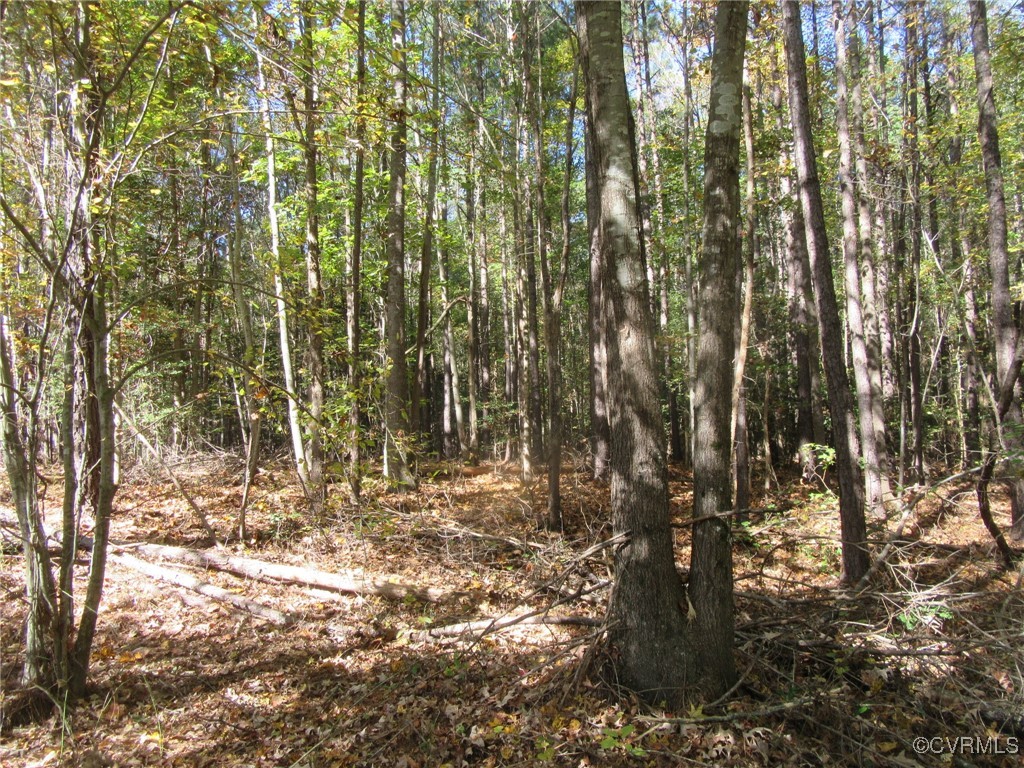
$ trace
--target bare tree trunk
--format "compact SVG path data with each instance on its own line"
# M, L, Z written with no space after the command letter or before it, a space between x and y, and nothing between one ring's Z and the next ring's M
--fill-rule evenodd
M361 306L361 271L363 236L363 223L366 131L362 108L366 83L366 0L357 1L356 123L355 172L353 209L353 241L348 270L349 274L349 284L347 302L347 348L349 359L349 378L350 404L348 443L350 500L352 504L358 504L361 490L361 458L360 435L362 369L360 348L361 344L360 310Z
M260 92L260 112L265 138L267 170L268 217L270 232L270 245L278 326L278 335L287 400L289 432L298 477L305 493L309 495L309 477L308 466L299 418L298 395L295 382L289 327L288 305L285 294L284 273L280 249L280 231L277 207L277 188L276 153L268 83L264 72L263 57L257 44L256 54L258 85Z
M17 518L24 553L25 587L28 609L25 625L25 654L20 683L24 687L52 691L65 680L60 680L61 662L53 630L53 622L58 613L56 586L37 499L38 493L36 477L37 451L33 436L37 425L38 401L23 390L17 376L16 351L9 337L8 306L0 309L0 413L4 462Z
M852 365L857 396L861 449L864 462L865 494L866 511L876 518L884 518L882 487L882 470L875 430L872 386L869 374L867 344L861 299L861 276L858 255L859 246L857 180L855 179L849 109L848 73L852 72L848 58L849 11L843 8L843 0L833 0L833 10L836 46L837 129L840 152L839 170L843 226L842 239L846 295L846 315L852 352Z
M411 409L411 428L414 434L422 433L425 424L423 396L427 389L426 342L430 303L431 258L434 247L434 211L436 204L436 196L438 168L438 142L442 121L440 110L440 77L442 53L441 42L441 29L438 6L433 5L433 39L431 59L431 114L435 116L427 140L428 161L426 198L424 202L424 218L420 265L416 344L416 369L412 384Z
M1014 323L1009 274L1009 258L1006 208L988 36L986 3L982 0L970 0L972 41L973 45L979 115L978 130L985 172L988 209L988 236L989 266L992 283L991 293L993 338L996 360L996 381L1003 382L1013 359L1018 332ZM1022 423L1020 397L1014 395L1003 417L1003 439L1006 448L1019 450L1022 442L1015 429ZM1024 478L1010 479L1012 525L1011 534L1016 539L1024 538Z
M594 140L592 122L590 116L590 94L588 89L585 93L587 115L585 119L585 150L587 217L589 234L589 295L588 310L590 373L590 415L592 466L594 480L607 481L610 469L610 430L608 410L608 375L606 301L602 277L604 270L600 223L600 199L596 184L593 150Z
M884 397L879 318L879 300L876 289L875 252L884 253L873 226L874 220L869 189L872 178L867 161L862 84L860 76L860 38L854 26L850 49L850 70L856 77L852 92L854 153L856 173L861 185L858 207L858 226L860 266L860 277L867 370L871 397L870 402L872 427L879 471L880 495L883 505L893 496L889 477L890 461L887 445L884 409Z
M247 538L247 510L250 499L250 491L258 468L260 452L262 417L256 395L260 385L255 373L257 366L257 349L252 324L250 305L244 291L244 283L242 273L242 250L244 230L241 209L241 196L234 139L234 123L229 120L225 136L225 151L228 157L230 198L232 217L232 230L228 237L228 246L231 283L236 315L241 330L244 347L243 355L244 393L241 399L244 406L240 415L246 427L246 460L242 499L238 517L237 531L240 541Z
M385 477L400 490L416 488L416 480L411 471L406 457L408 432L409 391L405 350L404 310L405 306L404 279L405 247L404 235L405 217L406 137L406 94L407 82L405 42L406 32L405 5L403 0L392 0L392 45L396 53L392 70L394 81L393 107L394 113L393 131L391 136L386 247L387 263L385 322L386 351L389 367L386 386L384 470Z
M911 456L914 482L924 483L926 479L924 456L924 423L922 377L922 331L923 313L920 306L921 281L920 274L923 242L922 183L922 166L919 144L919 128L918 83L922 50L919 40L919 28L923 20L923 5L916 1L908 4L906 11L906 52L905 56L908 117L905 132L910 163L909 195L911 252L910 273L906 277L906 301L905 310L909 324L906 333L907 340L906 357L906 395L912 429Z
M628 542L615 552L615 583L609 608L609 641L616 653L619 681L651 701L681 701L686 685L700 686L703 672L691 653L685 607L688 601L675 569L669 520L667 472L650 304L642 259L636 195L636 178L623 59L620 5L612 2L580 2L576 4L585 84L588 92L599 221L604 280L608 290L610 415L612 438L612 515L615 534L629 535Z
M858 462L859 451L853 405L843 355L843 336L840 324L811 129L804 47L801 28L799 4L794 0L783 0L784 30L796 164L800 185L800 198L806 226L806 236L812 271L812 276L835 445L837 474L839 479L840 515L843 556L841 579L844 583L856 583L866 572L869 564L866 540L863 489Z
M710 692L716 695L729 688L735 680L731 535L729 523L716 515L731 508L732 411L733 355L735 351L740 244L738 234L741 226L739 178L740 138L743 122L743 67L749 3L744 2L722 3L717 7L709 115L705 145L704 219L702 239L699 333L697 360L696 423L694 462L693 516L703 520L694 524L689 589L696 615L694 636L699 668Z
M746 387L744 381L752 315L754 270L758 247L757 238L756 188L752 106L749 85L742 84L742 110L743 132L746 161L746 198L742 241L743 257L742 279L743 283L743 300L739 310L738 331L731 394L731 432L733 451L733 466L734 510L738 512L737 521L741 522L746 519L745 509L750 506L750 453L747 429Z
M309 401L309 443L307 452L310 506L315 517L322 514L325 496L323 432L324 400L324 300L321 269L321 252L319 234L318 193L318 150L316 140L317 97L315 90L315 68L314 31L315 19L312 5L308 0L302 4L302 36L304 52L303 93L304 114L302 143L304 156L306 219L306 238L305 247L307 282L306 325L308 336L307 361Z

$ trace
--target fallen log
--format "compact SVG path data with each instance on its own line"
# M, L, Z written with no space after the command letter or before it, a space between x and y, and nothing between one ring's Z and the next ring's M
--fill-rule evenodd
M535 611L523 615L463 622L421 630L412 631L404 635L410 642L422 642L437 639L460 638L476 642L489 633L520 625L567 625L597 627L604 625L604 619L582 616L546 615Z
M113 562L123 565L152 578L177 585L218 601L225 602L245 612L280 625L288 625L294 618L283 612L202 581L192 575L157 565L123 552L113 552L109 555Z
M438 602L449 594L440 589L407 584L354 571L346 574L323 571L308 567L271 563L251 558L233 556L217 550L196 550L165 545L141 544L132 547L133 551L146 555L182 563L192 566L228 572L235 575L273 583L288 583L338 592L365 595L374 595L395 600L413 598L427 602Z

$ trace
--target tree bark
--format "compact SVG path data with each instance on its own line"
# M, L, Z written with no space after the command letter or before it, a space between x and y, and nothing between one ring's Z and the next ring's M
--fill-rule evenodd
M800 199L805 221L807 246L810 259L824 366L834 438L839 489L842 554L841 582L856 583L869 567L862 481L858 464L859 450L851 392L843 357L844 346L834 285L811 127L806 68L799 4L794 0L783 0L784 30L796 164L800 187Z
M604 272L600 225L600 201L596 184L593 150L594 141L589 89L585 93L586 112L584 137L585 143L586 191L589 252L589 291L588 314L590 373L590 435L593 478L600 482L607 481L610 469L610 427L608 419L608 392L606 302L602 276Z
M316 136L317 101L315 87L314 13L310 1L302 4L302 37L304 53L303 94L304 113L302 142L303 146L305 179L306 229L305 247L307 282L306 325L308 337L307 359L309 408L309 439L307 452L310 507L314 516L319 516L323 510L325 495L323 432L324 402L324 295L322 281L318 202L318 150Z
M740 138L743 121L743 65L749 2L720 3L716 13L711 91L705 147L704 219L702 241L697 367L693 518L709 518L694 524L689 592L696 613L694 639L703 682L713 696L732 686L736 675L733 647L732 543L729 522L714 516L731 508L732 398L738 308L736 290L740 269L740 191L739 184Z
M361 284L365 166L365 152L366 130L363 108L366 84L366 0L357 0L356 122L355 173L353 200L353 243L348 266L349 280L347 303L347 348L349 359L349 380L350 404L348 439L349 482L350 500L353 504L358 504L361 491L361 458L360 433L362 369L361 364Z
M269 88L263 65L263 57L257 45L256 52L257 74L260 93L260 112L265 138L265 148L267 160L267 198L270 245L278 326L278 336L287 401L289 431L297 475L305 492L309 494L309 478L308 467L300 422L289 329L289 311L285 293L284 272L280 248L280 230L277 207L277 189L276 152L270 103Z
M404 318L405 300L404 284L405 244L404 238L407 119L406 112L407 68L405 47L406 25L404 0L392 0L392 44L394 52L393 77L392 127L389 168L388 207L385 248L387 264L384 330L388 368L385 401L384 475L398 490L408 490L416 487L416 480L411 471L406 457L408 432L409 386L407 374Z
M739 317L734 369L731 390L731 432L733 451L733 464L734 510L740 513L736 521L741 522L746 519L742 511L749 507L751 487L750 482L750 450L747 426L747 411L745 377L752 318L755 262L758 256L755 161L752 104L749 84L742 84L742 104L743 138L746 162L746 194L742 241L743 263L742 269L743 299L739 309Z
M882 492L882 468L876 436L874 418L873 391L869 371L866 333L862 310L860 269L858 256L859 244L859 209L857 183L863 184L865 180L855 178L850 118L848 76L852 71L848 58L849 11L843 7L843 0L833 0L833 17L836 45L836 96L837 130L840 154L839 167L842 216L842 243L846 296L846 312L858 406L860 441L864 465L866 511L878 520L885 517Z
M636 175L624 68L620 7L616 2L577 2L577 10L584 78L589 98L596 190L599 203L599 237L609 304L608 320L609 381L611 436L612 514L614 533L629 535L629 541L615 552L615 583L609 607L610 628L608 638L618 664L618 680L650 701L681 701L686 685L699 685L702 676L691 653L684 588L675 570L669 521L667 470L651 312L642 259L636 195Z
M426 422L423 398L427 388L427 364L426 356L427 328L429 321L430 298L431 262L434 246L434 214L438 176L438 143L442 120L440 109L440 78L442 51L441 44L441 30L438 5L433 6L433 46L431 58L431 114L435 116L427 140L428 167L427 174L427 191L424 203L424 218L419 281L419 298L417 310L416 357L416 368L412 383L411 410L411 428L414 434L422 433Z
M1010 281L1006 207L988 35L986 3L982 0L970 0L971 27L979 114L978 131L985 173L988 210L988 247L991 278L991 311L996 363L996 381L1003 382L1012 362L1017 341L1017 329L1014 323ZM1024 479L1016 478L1009 481L1010 489L1012 524L1011 535L1017 539L1024 538ZM1020 449L1022 441L1015 433L1023 421L1019 396L1013 396L1003 419L1003 439L1009 449Z

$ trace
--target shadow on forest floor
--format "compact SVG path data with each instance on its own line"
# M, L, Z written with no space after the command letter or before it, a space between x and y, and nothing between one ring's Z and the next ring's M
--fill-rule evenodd
M647 708L601 679L606 666L591 654L594 628L521 624L482 636L428 637L424 630L470 620L520 614L564 600L554 613L590 619L603 616L609 556L581 554L609 536L607 491L573 470L562 475L566 534L552 535L536 530L545 502L545 481L524 487L512 469L498 465L463 470L449 464L429 473L415 494L385 494L371 487L359 510L342 506L343 488L337 485L327 521L311 522L302 511L301 495L285 469L261 472L251 507L252 539L229 548L250 557L335 571L353 568L448 592L438 603L318 592L206 572L203 579L296 616L289 627L277 626L112 564L95 649L90 696L64 727L53 719L0 736L0 764L7 766L367 766L866 765L1008 765L1019 759L1009 752L1024 734L995 735L993 721L1020 726L1024 613L1018 574L998 572L969 484L925 499L869 590L857 595L837 588L838 550L835 499L821 489L790 482L754 503L760 509L738 533L735 552L738 685L726 700L679 712ZM189 545L200 537L190 511L170 485L140 473L118 496L114 539ZM192 472L187 485L220 532L232 530L241 494L232 466L207 461ZM3 554L0 587L5 595L0 626L0 676L7 690L16 678L23 610L20 557ZM689 476L672 468L672 511L679 524L689 515ZM677 566L688 568L689 529L676 527ZM997 496L997 518L1005 525L1008 505Z

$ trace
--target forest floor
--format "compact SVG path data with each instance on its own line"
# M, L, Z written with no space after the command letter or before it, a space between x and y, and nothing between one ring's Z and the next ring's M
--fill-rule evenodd
M282 468L258 476L250 512L250 540L226 546L228 553L331 571L352 570L443 591L439 601L331 593L192 570L205 581L286 612L295 620L280 626L111 562L95 646L89 697L65 723L55 718L0 734L0 765L14 768L45 766L387 766L617 766L1014 765L1024 750L1024 608L1019 571L1000 572L969 481L943 486L921 502L867 592L838 589L837 504L830 492L794 481L754 502L761 509L738 533L735 547L736 643L740 682L724 700L677 712L644 706L615 686L592 626L519 623L499 630L435 638L427 630L470 620L518 616L530 611L600 620L607 600L610 548L591 549L609 538L608 491L569 467L563 476L566 533L557 536L536 530L545 502L544 480L524 487L512 467L485 464L471 470L444 464L412 494L385 494L371 485L359 510L343 506L344 488L336 485L325 520L309 521L298 488ZM158 472L135 471L118 494L112 539L196 547L202 533L188 505ZM238 462L200 456L178 472L221 536L233 528L242 493ZM0 554L0 681L8 692L17 679L24 607L21 556ZM687 569L691 478L673 469L672 498L678 566ZM999 524L1008 525L1008 505L1000 493L993 504ZM1001 719L1019 731L997 735L991 724ZM59 510L59 488L49 488L49 509ZM872 534L880 550L887 534L879 524Z

